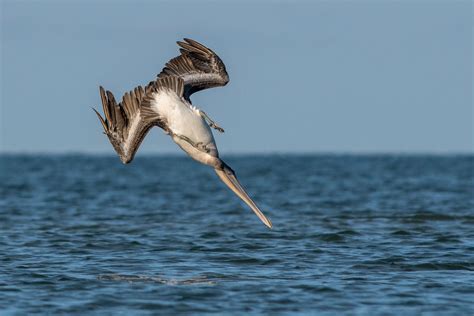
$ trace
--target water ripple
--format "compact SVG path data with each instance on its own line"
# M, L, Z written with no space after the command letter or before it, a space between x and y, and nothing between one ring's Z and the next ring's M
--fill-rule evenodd
M219 182L212 170L184 157L137 157L132 164L124 166L114 157L67 155L50 156L0 155L0 305L4 314L207 314L372 314L436 314L467 315L474 314L472 299L474 279L474 156L288 156L282 155L226 157L226 161L236 170L243 184L271 218L275 226L271 232Z

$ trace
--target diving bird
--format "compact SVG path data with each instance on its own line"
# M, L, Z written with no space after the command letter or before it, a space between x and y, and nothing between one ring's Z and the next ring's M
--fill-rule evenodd
M210 88L224 86L229 82L229 77L223 62L212 50L194 40L186 38L176 43L180 46L180 55L170 60L158 75L156 80L152 81L144 88L139 86L124 94L121 102L117 103L112 92L99 88L105 119L94 109L103 127L104 131L124 165L132 161L136 152L147 133L152 127L157 126L172 138L175 143L191 157L200 163L213 167L219 178L240 198L246 203L267 227L272 228L272 222L264 215L256 204L248 195L239 182L234 171L219 156L218 150L211 129L213 128L220 132L225 131L203 111L192 105L190 98L193 93Z

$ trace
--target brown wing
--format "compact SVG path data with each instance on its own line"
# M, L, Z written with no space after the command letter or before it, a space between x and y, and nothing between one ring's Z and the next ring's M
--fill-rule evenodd
M189 98L193 93L204 89L226 85L230 81L224 64L220 58L210 49L194 40L185 38L183 42L176 42L180 47L181 55L170 60L162 71L158 76L158 78L173 76L182 78L184 82L184 97L190 102Z
M150 129L155 125L167 130L166 122L152 106L151 101L157 93L159 93L165 89L175 91L181 98L183 93L183 83L181 79L175 77L162 79L152 82L144 89L140 85L131 91L124 94L121 102L117 104L113 95L110 91L106 91L100 86L100 94L102 102L105 119L94 109L104 129L104 131L123 163L128 163L133 160L135 154L144 138Z

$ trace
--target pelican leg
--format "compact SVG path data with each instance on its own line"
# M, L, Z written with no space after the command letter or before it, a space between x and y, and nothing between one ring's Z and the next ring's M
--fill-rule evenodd
M174 135L183 140L187 142L197 149L201 151L207 152L211 152L210 151L202 142L194 142L190 139L187 136L174 134Z
M200 110L199 109L199 113L209 124L209 126L213 128L222 133L224 132L224 129L222 128L209 117L204 111Z

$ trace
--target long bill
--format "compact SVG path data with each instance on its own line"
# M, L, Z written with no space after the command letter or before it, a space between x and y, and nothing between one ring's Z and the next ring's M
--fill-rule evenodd
M215 168L214 170L222 181L238 196L248 205L259 218L267 227L272 228L272 224L270 220L263 214L255 203L248 195L239 182L231 168L226 165L225 164L223 170Z

